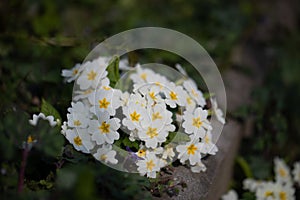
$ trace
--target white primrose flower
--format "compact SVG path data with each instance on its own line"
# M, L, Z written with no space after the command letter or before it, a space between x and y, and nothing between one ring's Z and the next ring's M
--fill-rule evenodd
M185 108L187 111L192 112L193 112L196 107L196 105L197 105L195 101L190 95L186 94L185 97L186 97L184 102Z
M165 101L167 105L168 105L172 108L174 108L177 106L175 105L183 106L186 99L187 94L184 91L182 87L183 86L176 86L173 82L169 82L171 83L165 87L164 90L163 90L166 97Z
M112 146L110 145L103 145L102 147L97 149L97 152L92 155L96 158L94 159L96 159L102 162L106 163L117 164L118 162L119 161L115 158L116 154L116 151L112 150Z
M294 192L295 194L295 189L290 185L282 185L281 183L277 183L276 186L275 195L275 199L282 200L293 200L295 199Z
M77 64L71 69L66 69L62 70L61 76L65 77L65 81L69 83L73 81L78 78L78 77L83 69L81 65L82 64Z
M104 112L100 113L99 118L98 120L90 120L89 125L88 132L92 134L91 138L94 141L99 145L106 143L111 144L113 144L115 140L119 140L119 134L117 131L120 127L120 120L117 118L112 118L110 119L108 112Z
M294 181L300 185L300 162L296 162L295 164L294 162L294 168L292 172Z
M274 167L275 176L276 182L280 182L280 183L292 185L292 179L290 174L290 170L289 168L283 160L279 158L275 158L274 161L275 166Z
M110 89L105 89L101 88L93 92L94 93L88 97L89 101L91 104L92 105L90 109L91 112L98 116L99 113L104 112L108 112L111 116L115 115L116 111L117 108L121 106L121 101L120 99L121 95L121 91L119 90L108 88Z
M185 111L183 117L184 121L182 125L185 130L186 133L189 134L195 134L196 138L197 137L203 138L205 136L206 132L207 131L212 130L212 128L209 121L207 119L208 114L206 110L204 110L200 107L197 107L194 112Z
M207 168L206 167L201 161L199 162L198 162L193 166L191 166L191 171L195 173L205 172Z
M81 90L85 90L89 88L96 88L99 83L100 83L101 79L105 78L107 75L106 67L109 65L109 59L107 58L99 57L99 58L92 61L88 61L82 64L82 68L83 68L81 75L78 78L76 82L79 86Z
M212 142L212 136L211 131L207 131L206 135L204 137L201 142L201 152L205 154L215 155L218 151L218 149L216 145Z
M258 187L255 194L257 199L258 200L271 200L275 199L275 194L277 187L276 189L276 184L272 182L268 182L261 184L260 187Z
M163 100L160 95L159 90L159 88L155 87L152 86L152 87L148 85L146 88L147 89L141 90L141 93L145 96L147 100L147 104L150 105L154 105L156 103L162 103L163 101Z
M196 102L199 106L204 107L206 104L206 102L201 91L199 90L198 89L196 83L191 79L187 79L189 80L184 81L183 86L187 91L189 94Z
M130 77L134 83L146 83L153 78L155 74L151 69L143 68L139 65L141 64L137 64L135 68L136 69L136 73L133 73Z
M215 98L211 98L212 108L213 110L213 114L216 115L217 120L223 124L225 124L225 119L224 119L222 110L218 108L218 106L217 102Z
M163 162L152 152L148 152L143 160L138 160L137 163L138 169L137 169L142 176L146 174L148 178L156 178L156 172L159 172L162 166L163 166Z
M168 160L166 159L168 159L172 160L175 155L175 151L174 153L173 148L171 145L167 145L164 149L164 150L162 154L162 159Z
M238 200L238 196L236 191L234 190L230 190L229 192L224 195L223 195L221 199L224 200Z
M265 181L258 181L251 178L248 178L244 180L243 183L243 189L248 190L252 192L256 192L257 188L266 183Z
M182 145L178 145L176 148L177 152L179 153L178 158L182 164L185 164L186 160L190 160L189 161L191 165L195 165L195 164L200 162L201 158L201 144L196 140L194 140Z
M84 153L89 153L89 150L93 148L94 145L93 144L90 139L90 135L86 132L86 129L83 129L82 132L79 128L77 129L67 129L66 133L66 137L69 142L73 145L76 150L81 151Z
M146 108L148 104L148 103L145 97L141 96L141 94L137 93L134 93L130 94L130 95L128 99L127 104L128 105L129 105L133 103L142 106L140 107Z
M140 140L145 141L145 144L147 148L152 148L152 149L156 148L159 143L161 143L165 142L167 137L169 133L169 129L174 130L172 126L165 126L161 120L155 120L155 121L145 122L142 126L142 128L138 129L138 136Z
M87 118L87 116L77 112L73 112L69 114L67 114L68 124L68 126L74 128L86 128L88 126L89 118Z
M146 109L141 106L142 105L136 104L131 102L127 107L123 107L123 114L127 117L122 120L123 125L127 127L129 130L140 129L142 121L149 121L149 116Z
M55 121L53 116L50 115L46 117L44 113L39 113L38 115L34 114L32 119L29 120L29 124L33 125L31 126L36 126L40 118L41 119L48 121L50 126L53 127L57 125L57 121Z

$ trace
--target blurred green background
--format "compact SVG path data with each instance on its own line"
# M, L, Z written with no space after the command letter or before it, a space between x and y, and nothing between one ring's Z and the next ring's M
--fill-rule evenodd
M298 127L300 110L300 57L299 2L295 0L279 1L251 1L183 0L146 0L142 1L132 0L76 0L70 1L48 0L1 0L0 5L0 116L0 154L1 168L0 191L2 199L14 198L35 199L53 198L66 199L72 198L77 199L141 199L151 198L152 187L153 183L142 177L120 173L94 161L94 159L77 152L58 134L59 130L49 128L41 123L38 127L30 127L27 121L33 113L39 112L43 98L57 109L64 120L66 119L66 112L71 100L72 84L65 84L60 74L63 68L70 68L82 61L91 49L106 38L125 30L146 26L155 26L173 29L188 35L195 39L208 51L222 72L229 69L241 71L250 77L258 76L250 72L247 65L242 66L233 59L238 56L237 49L241 46L250 46L257 54L257 58L262 67L261 72L264 76L261 87L253 91L253 104L244 106L228 115L243 122L252 116L255 126L252 135L242 141L250 148L240 150L240 156L246 160L256 178L269 178L272 174L272 161L275 155L282 156L289 164L300 158L300 132ZM17 195L17 185L22 153L21 145L29 135L40 137L41 143L31 150L25 172L25 188L21 195ZM152 53L136 52L132 57L138 60L145 57L150 60L174 65L180 59L170 54L161 52L157 54ZM233 186L239 190L241 181L245 176L237 164Z

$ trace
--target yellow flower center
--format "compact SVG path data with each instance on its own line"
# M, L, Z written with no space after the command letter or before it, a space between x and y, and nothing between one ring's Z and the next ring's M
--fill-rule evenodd
M193 118L193 124L192 125L198 128L201 128L199 127L203 124L202 123L200 119L200 117L196 118Z
M80 137L78 136L73 139L75 144L79 146L83 145L82 144L82 141Z
M171 91L170 94L171 101L172 100L177 100L178 98L177 99L177 94L175 92Z
M146 73L143 73L139 76L145 81L146 81L147 75Z
M273 192L271 191L266 191L265 193L265 197L268 197L273 196Z
M80 126L81 124L82 123L78 120L75 120L74 123L75 126Z
M102 108L107 109L109 104L110 104L109 100L108 102L106 98L101 99L103 100L99 100L99 107Z
M198 92L197 94L196 91L193 89L192 88L191 92L193 96L197 97L198 96Z
M210 141L209 137L207 136L205 136L204 140L207 145Z
M160 82L155 82L155 85L160 87L161 89L162 87L162 86Z
M195 153L195 152L198 148L193 144L192 144L187 147L187 152L190 156L191 154L194 155Z
M29 144L33 142L34 141L32 136L30 134L27 138L27 143Z
M100 132L104 134L105 133L109 133L110 124L105 123L107 122L102 122L101 127L100 125L99 130L102 131Z
M103 86L103 89L106 90L110 90L111 88L107 86Z
M78 72L78 70L76 69L73 70L73 75L76 75Z
M157 119L162 119L162 117L159 112L154 113L152 115L152 119L153 121Z
M191 105L192 103L192 98L191 97L187 97L186 100L188 105Z
M286 171L282 168L279 169L279 174L281 177L285 177L286 175Z
M279 191L279 196L280 200L287 200L287 196L286 192L282 191L280 193Z
M158 135L157 128L148 127L148 131L145 133L152 139L154 137L156 137Z
M154 92L150 92L149 95L150 96L152 100L157 100L157 99Z
M149 171L153 171L152 170L155 166L155 165L152 159L150 161L146 162L146 166Z
M84 93L85 94L89 94L94 90L90 89L87 89L89 90L85 90Z
M107 159L107 155L103 154L100 156L100 160L103 161L105 161Z
M92 70L86 75L88 76L88 80L95 80L95 79L97 75L95 71L93 70Z
M140 149L137 153L138 156L141 157L145 157L146 153L147 152L143 149Z
M137 121L138 122L140 117L140 113L139 115L135 110L134 112L130 114L131 120L133 121Z

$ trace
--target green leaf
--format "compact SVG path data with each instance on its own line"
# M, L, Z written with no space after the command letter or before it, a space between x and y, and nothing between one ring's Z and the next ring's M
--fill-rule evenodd
M52 115L55 119L59 119L60 122L62 119L58 111L49 103L44 99L42 99L41 112L45 114L45 116L47 116Z
M173 143L187 142L190 141L190 137L186 134L181 132L170 132L167 138L166 144L168 144L172 142Z
M126 148L127 145L129 148L134 148L138 150L139 148L139 146L137 142L132 142L127 138L129 137L125 137L122 142Z
M110 81L110 85L111 87L115 87L116 84L120 78L119 69L119 57L115 56L116 57L113 57L111 61L110 62L110 63L107 68L108 73L107 77L108 77Z

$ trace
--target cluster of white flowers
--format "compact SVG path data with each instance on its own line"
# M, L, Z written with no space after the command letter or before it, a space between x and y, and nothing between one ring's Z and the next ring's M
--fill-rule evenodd
M293 187L293 183L289 167L287 165L283 160L279 158L275 158L274 161L274 165L275 181L266 181L250 179L245 179L243 183L244 189L254 192L257 199L265 199L292 200L296 198L294 196L295 190Z
M133 154L136 158L134 162L136 169L140 174L148 177L155 178L160 169L175 159L179 159L181 163L189 165L193 172L205 171L206 167L200 160L206 154L215 155L218 149L212 139L212 127L209 119L211 114L215 114L220 123L225 124L222 111L217 106L216 99L210 99L212 108L208 108L203 94L192 79L186 77L181 81L173 82L161 74L149 68L143 68L138 64L134 67L130 67L126 61L120 60L120 69L130 73L129 79L132 84L132 92L124 91L111 87L107 67L114 59L101 57L76 66L70 70L63 70L62 74L67 82L75 81L73 97L67 116L68 121L62 124L62 133L75 148L76 150L91 154L98 160L110 164L124 163L126 159L123 154L118 152L120 148L128 152L127 156ZM176 133L179 129L182 120L183 133L189 140L172 142L170 133ZM130 142L137 144L138 149L123 147L116 141L123 140L126 136ZM177 65L182 72L181 67Z
M283 160L279 158L274 158L274 165L275 181L255 180L251 178L248 178L243 181L243 189L248 190L254 193L257 200L295 200L295 190L293 186L295 182L295 184L300 184L299 178L300 176L300 162L296 162L294 165L294 168L291 175L290 169L287 165ZM221 198L224 200L233 200L238 199L237 195L233 195L237 198L232 198L233 196L228 193ZM293 174L293 179L292 177Z

